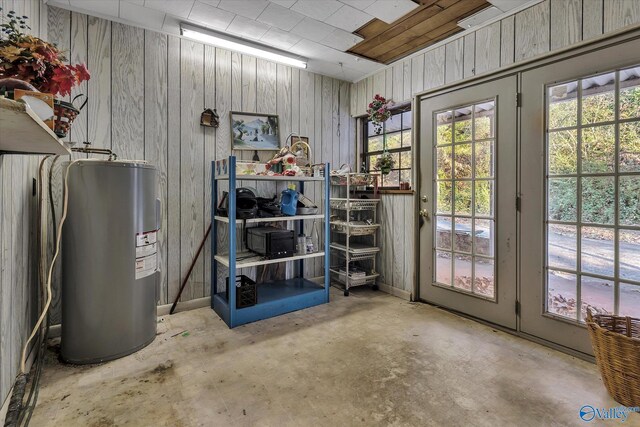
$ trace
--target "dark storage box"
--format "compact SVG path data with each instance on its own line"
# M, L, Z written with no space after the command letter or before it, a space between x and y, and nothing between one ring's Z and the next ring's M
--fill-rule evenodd
M259 254L264 256L269 259L275 259L293 256L295 252L295 236L293 230L288 230L271 227L255 227L247 229L247 245L248 249Z
M236 276L236 308L243 308L253 306L257 303L257 287L255 282L245 275ZM229 301L229 276L226 279L226 300ZM237 286L238 282L241 286Z

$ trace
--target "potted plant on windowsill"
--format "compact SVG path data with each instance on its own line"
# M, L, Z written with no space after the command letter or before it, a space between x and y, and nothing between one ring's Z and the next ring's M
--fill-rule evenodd
M2 23L0 27L4 40L0 40L0 88L4 87L3 96L7 91L10 96L16 84L15 79L28 83L41 92L62 96L69 96L73 87L91 78L85 64L70 65L66 63L67 59L55 44L49 43L37 37L22 32L30 29L27 16L19 16L12 10L5 15L0 7L0 16ZM77 108L71 103L57 99L54 102L55 120L54 131L60 137L65 137L72 122L86 103Z

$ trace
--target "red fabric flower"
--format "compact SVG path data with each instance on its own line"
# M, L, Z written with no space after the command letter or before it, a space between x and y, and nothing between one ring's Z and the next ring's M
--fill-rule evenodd
M76 72L76 76L78 83L89 80L91 76L85 64L81 63L71 67L74 68Z
M51 80L57 84L59 88L58 93L63 96L70 95L72 87L76 84L76 80L74 75L69 67L61 67L53 70L53 76Z

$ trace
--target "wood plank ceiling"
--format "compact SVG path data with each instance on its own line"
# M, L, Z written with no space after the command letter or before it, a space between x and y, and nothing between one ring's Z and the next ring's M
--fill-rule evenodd
M347 51L362 57L386 64L392 62L435 43L463 30L457 22L492 5L486 0L421 0L419 7L390 24L377 19L372 20L354 32L365 39Z

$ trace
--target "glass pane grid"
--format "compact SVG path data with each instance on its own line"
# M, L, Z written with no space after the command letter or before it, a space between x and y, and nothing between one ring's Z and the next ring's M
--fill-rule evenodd
M495 100L490 100L434 114L435 131L434 146L435 173L433 179L437 196L434 200L434 210L437 214L435 224L435 263L434 284L485 299L495 300L495 222L493 216L495 201Z
M595 314L640 315L640 120L640 66L630 69L607 73L549 87L547 91L547 207L546 230L547 252L546 259L547 313L578 322L584 322L588 308Z
M412 166L412 159L411 130L412 122L411 111L406 111L393 114L390 119L383 123L382 130L379 135L375 134L375 130L372 122L367 122L364 148L363 159L368 170L373 172L377 160L384 152L384 146L386 142L387 150L393 158L395 163L389 174L382 176L380 188L399 188L401 182L408 182L411 186L412 176L411 170Z

